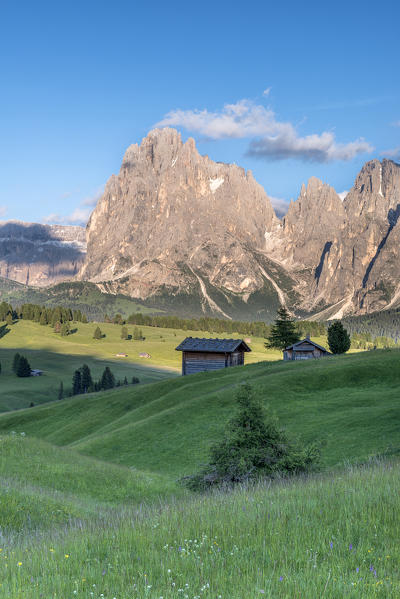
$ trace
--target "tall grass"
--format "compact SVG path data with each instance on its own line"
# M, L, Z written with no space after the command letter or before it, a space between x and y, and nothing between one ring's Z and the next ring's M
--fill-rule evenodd
M167 503L161 507L138 508L112 515L100 524L83 526L81 530L65 529L56 533L49 533L38 541L28 533L24 543L15 543L4 537L0 554L0 595L12 599L54 598L115 599L197 599L201 598L248 599L267 597L271 599L314 598L394 598L400 596L399 562L400 548L398 541L400 497L400 464L376 463L365 467L348 469L332 477L324 475L288 481L266 483L253 488L241 488L232 493L220 493Z

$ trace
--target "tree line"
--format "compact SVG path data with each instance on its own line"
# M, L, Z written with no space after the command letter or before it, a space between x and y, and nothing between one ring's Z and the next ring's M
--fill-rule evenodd
M198 331L202 331L216 334L225 333L231 334L236 333L247 336L268 337L271 332L272 325L259 321L250 322L224 319L209 317L194 318L190 319L171 315L145 315L137 311L124 319L120 313L110 318L106 313L104 318L104 322L113 323L118 325L133 324L139 326L149 326L154 327ZM324 323L312 321L297 321L295 324L299 334L305 336L307 333L314 336L326 335L326 326Z
M30 303L25 303L15 308L10 304L4 301L0 303L0 321L9 321L9 324L16 320L30 320L38 323L42 325L50 325L54 327L58 321L61 325L72 321L86 323L88 322L87 317L80 309L72 309L64 306L48 307Z
M137 384L140 382L137 377L133 376L130 384L126 376L125 376L123 381L117 380L111 370L108 366L105 367L101 377L97 382L93 380L90 369L87 364L83 364L83 366L73 372L71 395L76 395L90 393L98 391L107 390L124 385L133 384ZM63 399L63 385L61 382L58 399Z

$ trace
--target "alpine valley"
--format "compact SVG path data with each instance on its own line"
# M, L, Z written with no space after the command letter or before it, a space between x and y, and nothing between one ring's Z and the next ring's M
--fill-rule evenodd
M83 228L5 222L0 225L0 275L27 285L50 286L65 280L86 281L96 284L101 292L129 296L147 307L192 316L203 313L226 318L271 321L281 303L297 316L323 320L354 314L363 314L400 306L400 166L391 160L372 160L364 165L343 202L332 187L313 177L302 187L298 199L290 204L287 214L281 220L276 216L269 197L249 172L236 165L219 163L199 154L191 137L184 144L177 130L165 128L152 130L140 145L135 144L127 148L119 174L111 177L87 224L86 241Z

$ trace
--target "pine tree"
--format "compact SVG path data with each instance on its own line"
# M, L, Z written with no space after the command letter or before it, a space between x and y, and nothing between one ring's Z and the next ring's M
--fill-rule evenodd
M129 336L128 335L128 330L126 326L123 326L121 330L121 339L127 340Z
M141 332L138 327L135 326L134 328L133 335L133 339L136 340L141 340L142 337Z
M349 334L340 321L337 321L328 327L328 343L330 350L333 354L341 354L347 352L350 348L351 342Z
M124 385L128 385L128 381L126 376L125 375L123 383Z
M111 371L109 367L106 367L101 378L100 385L101 389L110 389L115 387L115 378Z
M87 322L88 324L88 320L86 314L83 314L82 317L81 322L86 324Z
M278 309L278 316L273 326L265 344L265 348L273 348L282 350L291 345L299 341L300 337L294 320L290 318L289 312L283 306Z
M39 323L43 326L48 324L48 322L46 310L43 310L40 317Z
M17 352L14 356L12 366L12 370L16 375L18 368L18 366L21 355Z
M133 375L131 382L133 384L137 384L141 381L138 380L140 379L138 378L134 376Z
M64 394L63 383L61 380L58 393L58 399L61 400L64 398Z
M84 364L80 370L81 374L81 388L83 393L85 393L90 392L93 388L93 382L91 374L89 367L85 364Z
M80 370L76 370L73 375L72 386L72 394L75 395L80 394L82 391L81 377L81 373Z
M102 338L102 332L98 325L94 331L93 338L98 340Z
M13 318L11 313L8 313L6 317L6 324L9 326L13 325Z
M16 374L19 377L30 377L31 375L31 369L30 365L28 361L25 356L20 356L18 363Z

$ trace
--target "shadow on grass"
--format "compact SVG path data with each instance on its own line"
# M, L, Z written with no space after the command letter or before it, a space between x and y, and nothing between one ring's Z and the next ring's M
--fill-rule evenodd
M88 354L72 354L58 353L44 348L40 350L33 350L25 347L5 348L0 348L0 361L2 368L0 379L0 412L8 411L28 407L33 400L35 405L57 400L60 384L63 383L65 397L69 395L72 389L72 380L74 372L79 369L85 364L89 366L93 380L100 380L105 368L109 367L117 381L123 382L126 377L129 382L135 377L143 384L157 382L178 375L174 371L126 362L115 359L104 359ZM16 377L12 370L12 365L15 352L24 355L28 360L31 368L43 371L41 376L22 378Z

